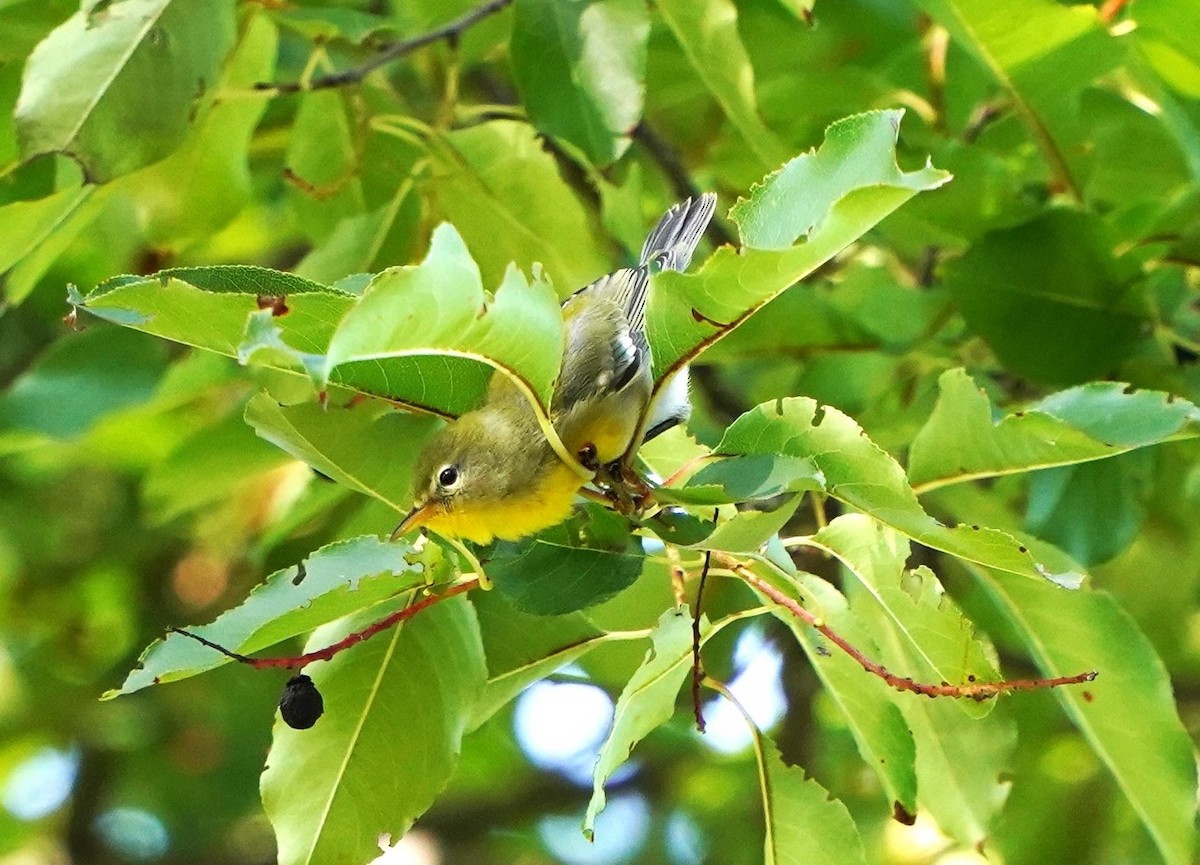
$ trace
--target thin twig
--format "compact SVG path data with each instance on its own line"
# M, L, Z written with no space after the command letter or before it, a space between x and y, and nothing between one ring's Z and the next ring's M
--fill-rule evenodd
M502 10L514 0L491 0L442 26L420 35L385 46L374 56L356 67L320 76L305 82L260 82L254 85L256 90L272 90L278 93L290 93L334 88L358 82L374 70L398 59L421 47L443 40L456 40L469 28L479 21Z
M677 197L681 199L697 197L700 192L675 149L643 120L633 130L631 136L658 165L670 182ZM738 240L719 218L714 218L709 222L706 233L715 246L725 245L738 246Z
M391 614L361 630L350 634L338 641L322 649L291 657L263 658L253 658L233 652L196 634L180 628L173 627L168 630L195 640L231 658L256 669L300 667L312 662L330 660L338 653L371 637L413 616L438 602L473 589L480 585L477 578L450 587L439 595L432 595Z
M692 680L692 695L694 715L698 732L704 733L706 727L702 712L700 693L700 689L705 677L701 659L701 634L700 629L702 610L703 594L710 567L712 551L705 551L704 562L699 579L697 588L695 606L692 623L692 649L693 657Z
M845 652L867 671L877 676L894 689L934 697L968 698L981 702L1007 692L1038 690L1093 681L1098 676L1097 670L1069 676L1038 679L1007 680L995 682L977 682L970 676L967 684L955 685L945 682L938 684L917 682L910 678L896 675L882 665L870 660L861 651L797 601L759 577L742 563L724 554L718 554L720 560L753 588L787 609L804 622L818 631Z

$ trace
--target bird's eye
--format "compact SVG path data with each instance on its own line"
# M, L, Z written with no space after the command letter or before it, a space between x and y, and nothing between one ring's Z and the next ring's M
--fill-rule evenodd
M438 475L438 481L441 486L448 489L456 486L460 478L459 471L456 466L449 465L442 468Z

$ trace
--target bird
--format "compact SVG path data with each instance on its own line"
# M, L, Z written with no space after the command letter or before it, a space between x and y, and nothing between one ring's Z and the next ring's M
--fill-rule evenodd
M678 202L663 215L645 241L637 267L622 268L605 275L572 294L562 304L565 338L563 357L550 404L549 419L567 452L588 468L602 473L609 464L619 465L644 442L686 420L690 412L686 369L679 370L653 398L650 347L645 334L645 300L652 270L685 270L715 210L716 196L710 192ZM423 448L414 465L411 510L392 535L396 538L420 527L447 538L487 544L495 540L516 540L560 523L571 515L577 495L588 478L561 457L543 432L533 405L506 374L494 373L480 408L467 412L444 428Z

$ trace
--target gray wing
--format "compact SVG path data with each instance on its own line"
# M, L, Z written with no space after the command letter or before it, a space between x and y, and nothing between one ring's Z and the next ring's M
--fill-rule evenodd
M646 369L649 361L649 347L645 335L645 307L651 266L679 271L686 268L714 212L716 195L709 193L675 204L660 220L647 238L638 267L621 269L602 277L575 293L563 306L567 325L567 343L555 403L568 407L580 399L620 391ZM594 340L597 333L609 333L607 344ZM589 302L572 309L586 295Z

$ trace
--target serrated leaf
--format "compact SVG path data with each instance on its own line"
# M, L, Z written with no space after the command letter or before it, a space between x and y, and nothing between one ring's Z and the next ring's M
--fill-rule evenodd
M647 307L647 333L653 352L655 378L661 388L666 376L687 363L804 276L823 264L920 191L936 188L950 179L947 173L928 167L912 172L900 172L895 161L895 143L902 111L885 111L852 116L830 126L820 150L797 157L757 188L750 201L735 209L750 247L759 242L774 246L804 235L804 243L786 248L719 249L696 274L665 272L653 277ZM812 201L807 190L798 199L791 184L808 177L823 177L823 194Z
M261 780L263 806L275 829L280 865L312 865L329 862L366 862L378 855L381 834L398 840L443 790L457 764L463 738L487 674L475 611L464 597L446 599L388 633L359 644L308 671L324 699L326 713L311 730L294 730L277 720L272 745ZM324 627L312 636L310 646L323 645L369 623L363 616Z
M894 694L881 679L867 673L849 654L830 646L823 636L797 619L790 611L774 606L771 612L792 631L829 696L842 714L864 761L878 777L890 801L907 814L916 811L917 786L914 742L902 715L893 700ZM800 572L791 576L791 582L804 593L803 602L831 627L865 653L878 653L871 633L851 611L844 596L826 581ZM759 577L775 582L770 570L761 563L751 563Z
M797 767L785 764L772 741L764 737L762 742L763 764L759 767L767 829L764 845L764 862L768 865L866 865L866 859L857 827L845 805L832 797L827 790Z
M358 305L344 316L329 343L326 360L326 374L352 366L372 364L418 354L433 354L485 363L503 371L547 408L563 350L562 316L557 298L547 284L539 280L529 283L516 268L510 267L494 297L485 294L479 270L456 230L446 223L435 230L428 254L420 266L386 269L371 282ZM441 391L453 391L454 381L442 383Z
M89 179L101 183L167 156L187 136L194 100L215 85L221 61L233 43L235 22L232 6L221 0L126 0L79 11L53 31L34 51L28 61L15 113L24 159L58 151L78 159ZM133 127L124 119L138 118Z
M1003 532L974 525L945 526L924 512L898 463L869 439L855 421L832 407L819 405L809 398L790 398L757 407L741 416L727 430L716 451L725 454L781 454L812 459L825 478L826 492L924 545L963 558L1040 581L1045 579L1071 587L1079 585L1083 575L1075 571L1055 572L1051 566L1036 560L1024 544Z
M1058 688L1054 693L1099 758L1103 761L1148 831L1168 865L1186 865L1192 861L1197 839L1194 828L1197 775L1193 745L1176 710L1170 677L1157 653L1133 620L1108 593L1085 590L1069 593L1001 573L974 569L985 592L1010 624L1045 676L1072 675L1092 668L1100 672L1096 680L1082 687Z
M596 817L606 804L604 785L618 767L623 764L637 743L673 715L678 692L689 672L692 658L692 620L685 607L679 610L666 610L659 619L651 636L652 644L640 666L626 684L617 702L611 730L601 748L593 774L593 791L583 825L585 835L591 838ZM707 622L702 622L703 631L708 631Z
M432 174L426 188L434 216L452 222L475 254L486 285L498 284L512 262L528 273L536 262L542 263L559 297L564 298L612 269L587 211L559 173L556 165L529 125L503 119L452 132L431 142Z
M579 146L596 165L606 165L618 159L629 146L631 131L641 118L649 20L643 0L592 0L588 2L562 2L558 0L518 0L514 9L513 29L510 45L515 80L532 122L541 130Z
M398 412L390 407L367 403L338 407L326 407L316 403L282 407L266 394L257 394L246 404L245 421L263 438L337 482L357 491L375 497L403 514L411 503L412 465L418 452L437 426L436 418Z
M681 487L662 487L655 490L655 499L660 502L695 505L743 502L771 498L789 493L797 493L824 489L823 479L812 460L775 455L754 455L729 457L703 466Z
M1004 777L1016 738L1016 726L999 712L978 718L950 699L930 699L913 694L899 693L892 695L914 737L918 800L943 830L964 845L976 845L988 836L990 823L1007 798L1010 782ZM877 565L898 577L903 561L883 537L872 543L871 536L877 531L866 517L852 515L825 537L845 549L831 547L860 579L846 587L854 611L868 626L880 650L882 663L895 673L926 681L942 681L941 669L949 669L952 676L966 668L980 669L986 677L995 679L994 669L973 644L971 629L952 604L922 586L916 599L898 588L890 591L883 585L886 575L874 572Z
M405 559L411 548L406 542L385 543L374 537L367 536L328 545L311 554L300 566L292 566L273 573L240 604L206 625L186 629L241 655L252 653L425 583L424 568ZM190 677L230 662L229 658L181 634L173 633L150 644L119 689L105 693L105 699L151 686Z
M963 684L973 681L995 681L1000 679L990 650L979 641L973 627L943 590L935 575L924 567L906 574L905 565L911 551L908 543L901 535L858 513L840 516L804 542L836 556L856 578L876 604L879 616L893 635L894 655L903 661L903 667L891 671L925 682ZM967 700L951 701L972 716L988 714L992 706Z
M918 493L969 480L1102 459L1142 447L1200 435L1200 409L1188 401L1159 391L1137 390L1118 382L1094 382L1056 393L1022 409L994 419L996 411L985 394L961 368L944 372L939 379L939 398L928 420L914 438L909 455L909 478Z

